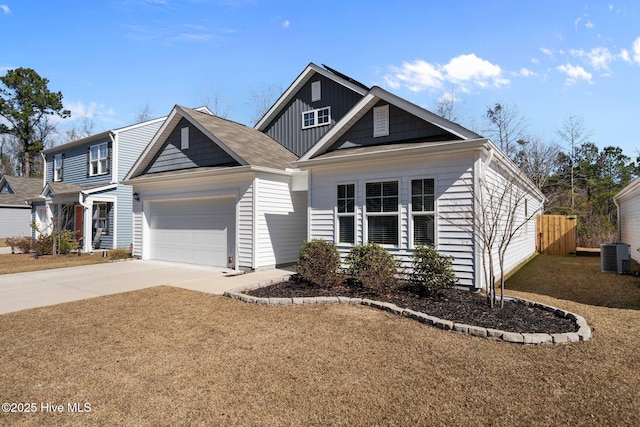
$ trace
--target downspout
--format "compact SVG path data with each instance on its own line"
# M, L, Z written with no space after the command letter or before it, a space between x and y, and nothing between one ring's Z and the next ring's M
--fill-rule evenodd
M46 185L47 179L47 170L46 157L44 153L40 152L40 154L43 160L43 190Z
M620 207L616 199L614 198L613 197L613 201L617 209L617 222L618 236L617 240L618 242L622 242L622 231L621 216Z
M111 154L110 152L111 160L111 183L118 183L118 151L117 136L114 132L110 132L109 135L112 143L111 146Z

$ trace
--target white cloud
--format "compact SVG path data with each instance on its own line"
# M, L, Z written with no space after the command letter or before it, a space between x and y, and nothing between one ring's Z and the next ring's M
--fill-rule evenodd
M627 49L622 49L619 55L618 54L619 58L626 62L631 63L631 58Z
M533 57L529 60L534 64L539 64L540 61L537 58Z
M594 28L594 24L590 21L589 21L585 23L585 27L588 29L590 29Z
M552 50L547 48L540 48L540 51L547 56L552 57L554 57L554 54Z
M596 70L608 72L610 70L609 65L612 61L616 59L616 55L612 54L607 48L603 47L597 47L599 48L594 48L589 51L585 51L582 49L574 49L569 51L570 54L575 57L586 57L591 66Z
M633 57L636 62L640 63L640 37L639 37L634 41L633 45L633 49L634 55Z
M114 110L96 102L91 102L87 105L81 101L69 101L65 103L65 108L71 112L70 120L85 119L92 119L99 117L102 119L109 118L115 116Z
M537 73L533 71L523 67L519 71L510 73L515 76L527 77L531 77L539 75Z
M481 89L489 87L501 87L509 84L509 80L504 76L500 67L473 54L467 54L452 58L446 65L432 64L423 60L417 60L413 62L404 62L400 67L390 66L391 73L384 76L386 84L395 90L402 85L415 92L441 89L446 82L455 85L458 91L469 92L477 88Z
M286 29L290 27L290 21L288 20L284 20L281 24L282 27Z
M2 4L0 4L0 11L1 9L4 13L5 14L10 14L11 12L11 11L8 5Z
M583 80L589 83L592 83L592 74L586 71L583 67L579 66L575 66L570 64L565 64L556 68L565 74L566 74L567 78L565 82L568 85L572 85L576 83L581 80Z

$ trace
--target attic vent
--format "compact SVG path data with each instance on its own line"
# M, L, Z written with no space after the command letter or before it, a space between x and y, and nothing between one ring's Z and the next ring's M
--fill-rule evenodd
M389 104L382 106L373 108L373 137L389 136Z
M189 128L187 127L183 127L185 128L181 128L181 149L184 150L189 148Z
M312 91L311 100L313 102L322 100L321 99L321 82L319 81L313 81L311 85L311 93Z

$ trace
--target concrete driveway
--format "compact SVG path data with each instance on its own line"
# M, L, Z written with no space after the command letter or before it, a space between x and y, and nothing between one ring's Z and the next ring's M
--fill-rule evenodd
M238 275L228 275L233 272L228 269L155 261L136 261L108 263L13 274L0 275L0 314L112 294L137 290L154 286L167 285L214 294L223 294L226 290L279 279L292 272L284 270L276 269Z

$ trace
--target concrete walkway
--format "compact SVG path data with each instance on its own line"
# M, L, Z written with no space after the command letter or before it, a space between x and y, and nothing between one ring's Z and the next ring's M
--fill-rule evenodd
M228 269L155 261L142 261L136 260L38 271L12 274L0 275L0 314L112 294L137 290L154 286L167 285L213 294L222 295L225 291L240 287L278 279L292 272L287 270L275 269L238 275L231 275L232 271Z

